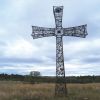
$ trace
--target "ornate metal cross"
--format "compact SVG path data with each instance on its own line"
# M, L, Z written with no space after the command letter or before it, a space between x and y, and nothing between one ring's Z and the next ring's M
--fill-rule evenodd
M65 74L64 63L63 48L63 39L62 41L63 36L69 36L80 37L85 38L87 34L87 30L86 29L87 25L75 26L77 27L63 28L62 25L62 20L63 10L63 6L54 6L53 8L53 12L54 14L56 27L54 28L48 28L42 27L32 26L32 35L33 39L41 38L44 37L55 36L56 38L56 82L55 91L55 95L61 95L59 96L65 95L67 94L66 81Z

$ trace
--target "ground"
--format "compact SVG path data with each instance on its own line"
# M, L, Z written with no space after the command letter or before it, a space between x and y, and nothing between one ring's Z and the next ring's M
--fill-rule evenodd
M100 83L83 84L67 84L68 92L67 97L55 97L54 94L54 86L56 85L47 83L37 84L31 84L18 82L14 82L2 81L4 82L0 82L0 100L100 100Z

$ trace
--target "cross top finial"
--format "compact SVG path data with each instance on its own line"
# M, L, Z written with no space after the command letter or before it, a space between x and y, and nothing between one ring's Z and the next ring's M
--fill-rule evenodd
M55 9L56 13L60 13L62 10L62 8L60 7L58 7Z
M56 28L62 28L62 20L63 10L63 6L53 6L53 11L55 19Z

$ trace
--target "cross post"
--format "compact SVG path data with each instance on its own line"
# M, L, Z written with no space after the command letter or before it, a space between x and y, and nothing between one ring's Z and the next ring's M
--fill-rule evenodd
M55 28L48 28L42 27L32 26L32 35L33 39L36 39L44 37L55 36L56 38L56 78L55 93L56 96L66 96L67 94L66 80L65 73L64 63L63 48L63 36L69 36L80 37L85 38L87 34L87 30L86 29L87 25L83 25L74 27L64 28L62 26L62 20L63 10L63 6L54 6L53 9L54 16L55 20L55 24L56 24Z

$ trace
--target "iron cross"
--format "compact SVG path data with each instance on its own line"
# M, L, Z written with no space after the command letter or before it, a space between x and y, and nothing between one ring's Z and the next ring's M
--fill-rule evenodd
M66 81L65 72L64 63L63 48L63 36L71 36L85 38L87 34L87 30L86 29L87 25L83 25L74 27L64 28L62 26L62 20L63 10L63 6L54 6L53 9L54 16L55 20L55 24L56 24L55 28L48 28L42 27L32 26L32 35L33 39L41 38L44 37L55 36L56 38L56 80L55 91L55 95L59 95L60 96L65 95L67 94Z

